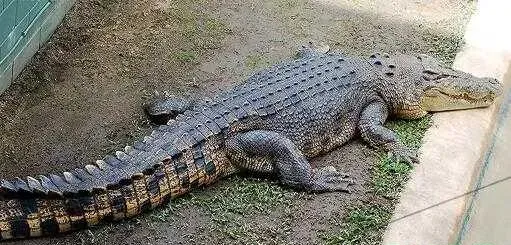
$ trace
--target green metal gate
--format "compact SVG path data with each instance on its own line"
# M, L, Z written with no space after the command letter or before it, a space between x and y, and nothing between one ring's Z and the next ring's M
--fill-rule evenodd
M0 63L2 63L16 47L22 44L23 37L29 34L30 27L36 24L36 19L45 9L49 7L51 3L47 0L2 0L3 2L2 11L0 15Z
M0 93L2 93L16 77L31 57L48 38L60 22L64 15L74 2L74 0L0 0Z

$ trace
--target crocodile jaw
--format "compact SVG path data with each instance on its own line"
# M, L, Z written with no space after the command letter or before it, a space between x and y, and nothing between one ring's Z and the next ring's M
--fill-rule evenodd
M432 112L454 110L469 109L482 107L486 107L492 104L495 100L502 92L502 86L496 79L488 78L462 77L449 77L437 80L433 83L428 84L424 90L421 100L421 106L424 110Z

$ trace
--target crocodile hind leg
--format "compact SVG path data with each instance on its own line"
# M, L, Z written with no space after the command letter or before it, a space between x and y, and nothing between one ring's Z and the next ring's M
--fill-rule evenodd
M174 119L178 114L182 113L193 106L193 101L183 98L179 98L167 95L161 96L157 94L153 100L148 103L144 104L144 111L148 116L151 122L160 125L166 124L170 119Z
M235 166L253 172L276 175L283 185L298 189L314 192L318 192L349 191L348 186L354 182L346 178L346 175L336 171L334 167L328 167L317 169L312 169L310 164L291 140L275 132L259 130L252 131L238 134L226 140L226 147L228 154Z

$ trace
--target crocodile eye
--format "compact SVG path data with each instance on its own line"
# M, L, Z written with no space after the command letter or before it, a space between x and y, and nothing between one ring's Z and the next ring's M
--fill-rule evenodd
M424 70L422 74L422 78L427 81L429 81L436 80L438 76L438 74L430 70Z

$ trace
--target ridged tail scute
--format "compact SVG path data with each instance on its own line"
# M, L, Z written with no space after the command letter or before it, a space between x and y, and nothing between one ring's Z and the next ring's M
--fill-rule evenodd
M117 152L115 156L108 156L94 164L58 175L54 174L0 181L0 240L43 236L82 229L102 222L128 218L166 203L173 198L188 192L191 188L208 184L215 181L227 171L227 159L223 151L219 150L222 140L222 134L212 135L200 141L190 141L189 144L184 143L183 137L175 137L176 134L161 136L169 131L159 130L143 141L126 148L124 152Z
M160 164L150 171L138 176L134 176L130 181L125 180L121 184L111 185L106 188L94 187L87 191L83 189L76 191L76 186L87 182L74 174L67 171L62 177L57 175L41 176L35 178L29 177L25 180L17 178L12 181L1 180L0 207L0 240L42 236L82 229L86 227L95 225L102 221L118 220L126 217L130 217L168 201L171 197L169 181L167 177L174 174L166 175L164 168L164 164ZM94 177L99 168L95 165L96 169L91 169L81 172L81 178L85 173L89 179Z
M225 154L223 143L230 125L256 112L248 102L237 94L233 94L221 100L206 100L204 106L197 106L196 110L187 110L167 125L161 126L143 140L116 152L114 156L107 156L93 164L57 175L54 174L0 181L0 240L42 236L71 231L98 224L102 221L115 220L131 217L167 202L173 198L188 192L192 188L208 184L233 171ZM236 106L243 103L243 107Z

